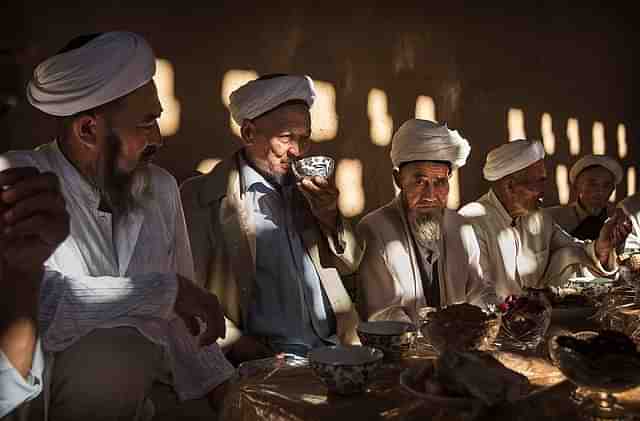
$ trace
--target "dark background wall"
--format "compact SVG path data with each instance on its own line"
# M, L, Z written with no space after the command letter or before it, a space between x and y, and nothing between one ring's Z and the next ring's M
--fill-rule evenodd
M208 7L196 6L196 2L63 2L31 3L11 2L3 7L0 35L0 95L15 97L17 105L0 119L0 150L34 147L51 139L51 121L25 103L23 88L34 66L78 34L121 29L137 31L150 41L158 57L170 60L175 70L175 94L181 105L180 131L169 138L157 161L181 181L191 174L203 158L228 156L240 145L229 128L229 114L220 98L223 75L230 69L252 69L259 73L304 73L335 85L339 130L334 140L317 144L315 152L362 160L364 172L365 212L386 202L393 196L388 149L371 143L366 98L373 87L386 92L395 129L414 114L416 96L425 94L435 99L437 118L460 130L472 145L472 156L460 173L461 204L475 199L488 188L480 173L488 150L508 140L507 113L511 107L524 110L527 137L541 138L540 122L543 113L551 114L556 142L555 153L548 158L549 182L547 204L557 203L554 172L557 164L571 165L577 158L569 155L566 125L569 118L579 119L582 153L591 153L591 131L594 120L604 123L607 155L617 156L616 130L619 124L625 124L629 154L621 161L625 167L635 164L640 152L636 145L638 121L632 110L632 84L635 32L630 24L631 10L601 6L568 7L549 2L511 2L507 7L480 7L451 2L371 2L352 5L347 2L270 2L210 1ZM626 182L618 189L618 198L626 196Z

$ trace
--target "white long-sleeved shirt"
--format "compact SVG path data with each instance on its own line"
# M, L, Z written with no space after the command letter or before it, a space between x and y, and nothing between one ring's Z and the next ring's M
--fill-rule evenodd
M37 341L31 368L25 379L14 367L1 350L0 353L0 418L4 417L20 405L37 397L42 392L43 382L44 359L40 341Z
M176 272L193 280L193 262L176 181L169 173L154 165L149 166L152 196L145 206L114 222L110 213L99 210L100 194L79 173L60 151L55 141L33 150L8 152L0 157L0 170L12 167L33 166L42 171L51 171L58 175L70 218L70 234L46 263L46 271L41 290L40 315L40 332L44 351L62 351L95 328L130 326L136 328L151 341L165 348L167 356L167 371L172 374L175 389L181 399L198 398L233 375L234 370L216 344L200 348L183 323L173 312L177 289Z
M607 267L603 267L595 254L594 242L578 240L568 234L557 225L549 214L543 211L536 211L515 219L511 217L493 191L491 190L475 202L469 203L460 209L459 213L468 218L469 222L473 227L480 247L480 263L484 277L494 283L497 297L502 300L511 294L520 295L524 288L532 287L537 288L561 284L580 264L599 276L614 276L617 271L615 250L611 253Z

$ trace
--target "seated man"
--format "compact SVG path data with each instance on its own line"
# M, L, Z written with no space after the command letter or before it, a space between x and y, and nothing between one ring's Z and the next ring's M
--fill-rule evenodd
M623 170L619 163L615 160L609 157L601 155L588 155L579 159L571 168L569 175L571 186L576 200L568 205L546 208L545 211L551 214L555 222L563 229L574 237L583 240L596 240L603 225L608 217L612 216L615 206L609 202L609 198L616 187L623 178Z
M28 405L41 394L43 382L44 359L38 335L38 300L40 285L44 275L44 263L69 233L69 219L56 177L51 174L41 174L33 168L17 168L0 171L0 419L26 419Z
M494 149L488 153L483 171L485 179L491 182L491 190L475 202L466 205L459 211L463 215L470 218L477 236L481 252L480 260L484 277L494 282L497 296L501 300L512 294L518 295L526 287L541 288L562 283L569 274L573 273L577 265L587 266L592 273L601 276L613 276L616 268L615 247L623 242L632 227L629 220L619 211L603 226L596 241L582 241L570 236L555 223L551 217L540 209L547 175L544 162L544 149L540 141L522 140L510 142Z
M484 284L479 263L479 248L472 227L465 224L464 218L446 207L449 191L449 179L452 171L464 165L470 152L469 143L455 131L428 120L412 119L405 122L393 136L391 153L394 180L400 188L400 194L389 203L365 216L358 225L358 233L364 240L367 247L358 272L359 310L364 318L415 321L420 307L438 307L463 302L484 306L487 299L491 300L491 286Z
M214 415L206 399L216 405L234 371L214 341L224 335L224 322L217 298L191 283L193 264L177 184L170 174L149 162L162 143L157 122L162 110L152 78L155 71L155 60L152 50L141 36L127 32L110 32L75 38L60 52L37 66L27 88L27 98L34 107L59 119L55 140L34 150L9 152L0 158L0 169L29 166L56 174L70 214L70 235L47 260L41 289L39 313L43 350L54 355L48 410L51 419L146 419L155 414L157 418L174 410L182 416L209 419Z
M227 337L222 343L229 359L236 363L283 352L305 355L312 348L326 344L357 342L356 326L359 319L340 277L355 272L362 253L348 222L342 218L337 208L338 190L325 178L316 176L295 180L290 171L293 162L308 150L311 132L309 108L313 105L315 94L311 79L307 76L269 75L248 83L233 92L230 97L230 107L233 119L241 126L242 149L216 166L209 174L187 180L181 188L197 273L197 280L220 297L227 320Z

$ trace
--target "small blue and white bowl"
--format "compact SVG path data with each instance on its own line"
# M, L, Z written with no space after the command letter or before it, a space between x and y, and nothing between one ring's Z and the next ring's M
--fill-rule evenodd
M334 171L335 162L331 157L325 156L310 156L308 157L296 160L291 167L293 174L299 179L306 177L320 176L326 178L330 178Z
M357 332L362 344L382 350L387 360L398 360L410 351L411 343L414 336L415 328L413 324L408 322L387 320L385 321L372 321L360 323L357 328Z
M365 346L346 346L338 345L318 348L309 352L308 359L314 374L321 379L331 393L342 395L350 395L364 392L371 379L373 374L380 366L383 356L383 352L377 349Z

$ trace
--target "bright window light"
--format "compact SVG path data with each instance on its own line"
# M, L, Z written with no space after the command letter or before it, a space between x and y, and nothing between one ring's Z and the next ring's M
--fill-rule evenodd
M156 59L156 72L153 78L157 88L159 98L163 111L158 122L161 134L164 136L169 136L174 135L178 131L180 124L180 103L175 96L174 86L175 80L173 67L170 61L165 59Z
M391 142L393 127L393 121L391 117L388 113L388 102L386 93L379 89L373 89L369 90L367 110L370 124L370 136L373 143L379 146L387 146Z
M362 162L357 159L343 159L338 162L336 170L336 185L340 192L339 196L338 205L340 211L345 217L352 217L358 215L364 210L365 202L365 197L363 185L363 169Z

